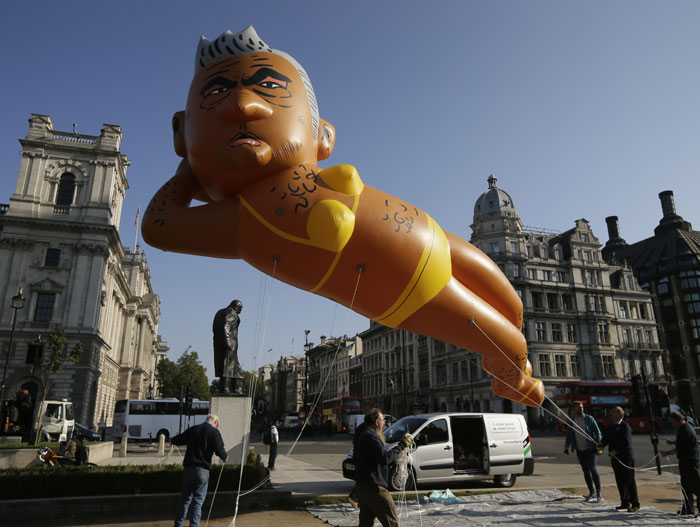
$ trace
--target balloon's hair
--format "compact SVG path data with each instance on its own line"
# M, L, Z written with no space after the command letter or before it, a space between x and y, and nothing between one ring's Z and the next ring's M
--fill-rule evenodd
M209 41L205 36L201 36L195 59L195 74L208 65L224 57L259 52L268 52L281 56L296 68L304 84L311 113L314 138L318 140L319 112L316 97L309 76L301 65L292 57L283 51L271 48L259 37L253 26L249 26L242 31L235 34L228 30L222 34L213 41Z

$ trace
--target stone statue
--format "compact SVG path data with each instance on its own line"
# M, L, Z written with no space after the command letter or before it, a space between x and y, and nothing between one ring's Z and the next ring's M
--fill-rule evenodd
M240 321L239 315L243 306L241 301L235 299L226 307L216 313L213 323L213 338L215 374L220 379L219 388L222 393L232 393L241 394L243 390L243 384L244 374L237 357L238 341L237 335Z

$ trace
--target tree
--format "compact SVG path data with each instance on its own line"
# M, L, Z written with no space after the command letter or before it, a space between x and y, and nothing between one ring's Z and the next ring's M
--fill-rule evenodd
M36 431L34 442L38 442L40 435L42 424L42 411L44 403L51 387L52 376L60 372L66 361L73 363L78 362L83 351L82 345L78 341L64 358L64 353L67 349L66 342L67 338L65 333L59 326L52 326L49 334L48 349L48 356L45 361L43 357L39 362L40 374L42 380L43 388L41 400L38 413L38 421L35 425Z
M181 386L185 390L191 386L192 388L192 396L201 400L210 400L211 394L206 373L206 368L203 367L196 351L190 351L192 346L188 346L184 353L174 362L166 358L159 361L156 368L156 375L159 385L159 391L164 398L171 397L179 398Z

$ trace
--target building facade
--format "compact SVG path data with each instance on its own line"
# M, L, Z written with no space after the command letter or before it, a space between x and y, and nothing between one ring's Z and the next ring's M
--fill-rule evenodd
M663 216L651 237L629 245L621 236L617 216L606 217L609 239L603 250L603 255L611 264L629 266L643 289L654 295L653 312L662 326L661 337L662 346L668 350L668 371L672 374L671 397L676 399L683 409L700 411L700 232L692 230L692 225L677 214L672 190L659 193Z
M59 326L67 335L68 348L80 343L84 351L78 363L66 363L61 373L51 380L49 398L65 397L74 402L77 421L94 428L111 426L115 400L123 398L149 397L157 392L154 374L156 362L167 353L168 347L158 334L160 299L152 290L148 264L143 251L122 246L119 233L122 205L128 185L126 175L130 160L120 152L121 128L106 123L97 137L54 130L50 116L31 114L27 136L21 140L21 161L15 190L7 205L0 206L0 357L7 361L5 398L12 398L17 389L27 389L34 398L44 390L37 368L43 349L39 344L41 336L47 336L52 326ZM12 349L8 350L13 316L10 299L23 287L25 304L17 313Z
M648 375L653 372L657 383L666 384L663 349L660 343L651 294L640 287L628 266L609 265L601 255L601 244L585 219L576 220L573 228L563 233L523 226L509 194L498 187L496 178L488 177L488 188L475 203L471 242L487 254L508 277L523 302L524 310L523 332L527 340L529 357L535 376L542 379L548 396L553 397L556 384L569 380L628 380L643 368ZM530 418L537 418L539 410L530 408Z

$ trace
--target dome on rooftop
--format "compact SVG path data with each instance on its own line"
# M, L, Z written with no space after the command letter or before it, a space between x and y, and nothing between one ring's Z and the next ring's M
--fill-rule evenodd
M496 186L497 178L490 174L488 181L489 189L483 193L476 201L474 209L474 221L476 222L479 216L486 213L497 212L509 212L516 214L515 208L512 200L509 194Z

